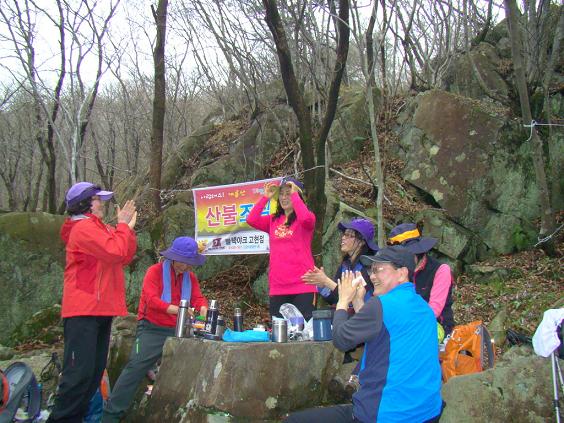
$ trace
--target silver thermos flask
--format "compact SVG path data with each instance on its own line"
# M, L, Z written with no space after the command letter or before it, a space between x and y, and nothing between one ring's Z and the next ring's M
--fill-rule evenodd
M283 343L288 342L288 329L287 320L280 319L282 320L274 320L272 328L272 342Z
M187 320L190 321L190 317L188 312L189 302L186 300L181 300L179 306L177 317L177 321L176 325L175 334L176 337L185 337L186 324ZM187 333L188 337L191 334ZM191 329L188 327L188 331Z

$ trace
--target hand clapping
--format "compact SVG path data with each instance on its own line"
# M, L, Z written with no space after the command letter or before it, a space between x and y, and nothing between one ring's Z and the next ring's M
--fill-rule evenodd
M117 222L126 224L133 230L136 223L137 215L135 204L134 200L130 200L125 203L124 208L117 207Z

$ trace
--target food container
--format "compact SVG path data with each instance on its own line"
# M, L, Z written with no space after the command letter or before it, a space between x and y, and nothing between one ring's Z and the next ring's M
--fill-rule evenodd
M332 339L332 329L331 325L332 319L332 315L331 310L316 310L312 312L313 322L313 337L314 341L328 341Z

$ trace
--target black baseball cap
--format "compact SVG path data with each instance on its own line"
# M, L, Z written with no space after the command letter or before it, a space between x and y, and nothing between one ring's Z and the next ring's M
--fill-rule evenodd
M363 265L368 266L372 265L372 263L389 263L398 268L406 267L411 275L414 270L416 265L415 260L415 255L406 248L400 245L396 245L381 249L373 256L365 255L361 256L360 260Z

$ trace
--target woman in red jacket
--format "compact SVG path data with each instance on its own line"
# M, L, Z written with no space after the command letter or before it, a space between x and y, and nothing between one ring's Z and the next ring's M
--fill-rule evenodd
M72 186L66 194L66 207L70 218L66 220L61 229L61 236L66 246L66 262L62 306L62 314L64 329L64 354L62 374L54 407L47 422L81 422L88 408L89 402L99 385L106 365L112 320L113 316L126 315L124 267L130 262L136 252L136 238L134 228L137 214L133 200L126 202L122 210L118 208L116 228L106 225L102 220L104 216L104 202L112 198L113 192L103 191L100 187L88 182L81 182Z
M202 295L196 275L192 271L192 266L199 266L205 263L205 256L198 253L197 243L191 237L179 237L174 240L171 247L161 253L165 260L152 266L148 269L144 278L142 291L138 311L138 323L135 343L130 354L129 361L120 375L105 407L102 423L118 422L130 406L138 386L146 374L162 356L162 348L167 337L174 335L179 302L183 299L188 300L191 306L197 310L204 316L207 312L208 300Z

